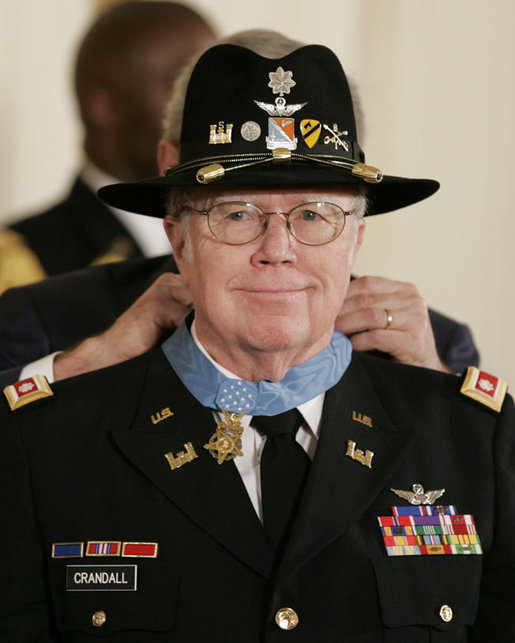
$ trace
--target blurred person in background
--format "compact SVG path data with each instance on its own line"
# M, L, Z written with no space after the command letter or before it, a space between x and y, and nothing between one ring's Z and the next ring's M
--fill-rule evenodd
M0 289L33 281L90 265L143 256L156 256L170 250L161 225L105 205L96 195L98 188L117 180L129 181L153 176L156 170L155 151L161 132L161 120L165 104L179 71L191 56L210 44L215 35L212 27L196 11L181 3L162 1L133 1L118 4L101 14L89 28L78 48L74 71L75 93L84 130L83 165L66 198L44 212L16 221L8 227L18 235L4 233L1 237L7 257L8 248L14 247L18 252L10 252L8 266L0 264ZM7 273L19 275L14 281Z

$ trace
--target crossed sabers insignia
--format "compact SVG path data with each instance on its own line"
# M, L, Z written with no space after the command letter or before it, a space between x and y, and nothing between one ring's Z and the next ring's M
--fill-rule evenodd
M332 130L327 124L323 124L324 129L326 129L333 136L326 136L324 139L324 144L334 144L336 151L340 145L345 151L349 152L349 146L347 142L342 140L339 136L344 136L348 135L348 131L344 130L338 132L338 125L334 122Z

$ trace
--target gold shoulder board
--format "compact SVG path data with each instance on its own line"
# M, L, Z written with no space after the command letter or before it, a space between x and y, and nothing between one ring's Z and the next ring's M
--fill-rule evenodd
M505 381L477 368L473 366L468 366L466 373L465 378L460 390L461 393L485 405L495 411L500 412L507 390L508 386Z
M35 375L35 376L24 379L17 382L4 388L3 392L8 402L10 409L14 411L37 400L54 395L46 378L42 375Z

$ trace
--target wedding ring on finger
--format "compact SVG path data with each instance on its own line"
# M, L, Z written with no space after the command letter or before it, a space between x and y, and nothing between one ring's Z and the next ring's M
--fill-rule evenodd
M385 330L389 330L392 324L393 318L390 310L386 308L384 309L387 317L386 320L386 324L384 328Z

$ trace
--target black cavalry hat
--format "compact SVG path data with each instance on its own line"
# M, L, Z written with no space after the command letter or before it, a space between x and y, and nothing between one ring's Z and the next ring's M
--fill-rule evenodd
M413 204L433 194L440 186L435 180L403 178L385 175L378 169L366 164L364 154L358 144L351 96L345 75L338 59L332 51L320 45L306 45L280 59L265 58L246 48L225 43L209 49L200 58L192 72L185 99L180 148L180 164L162 177L143 181L105 186L98 193L108 204L133 212L163 217L170 188L193 186L266 186L359 185L367 182L369 199L368 215L383 213Z

